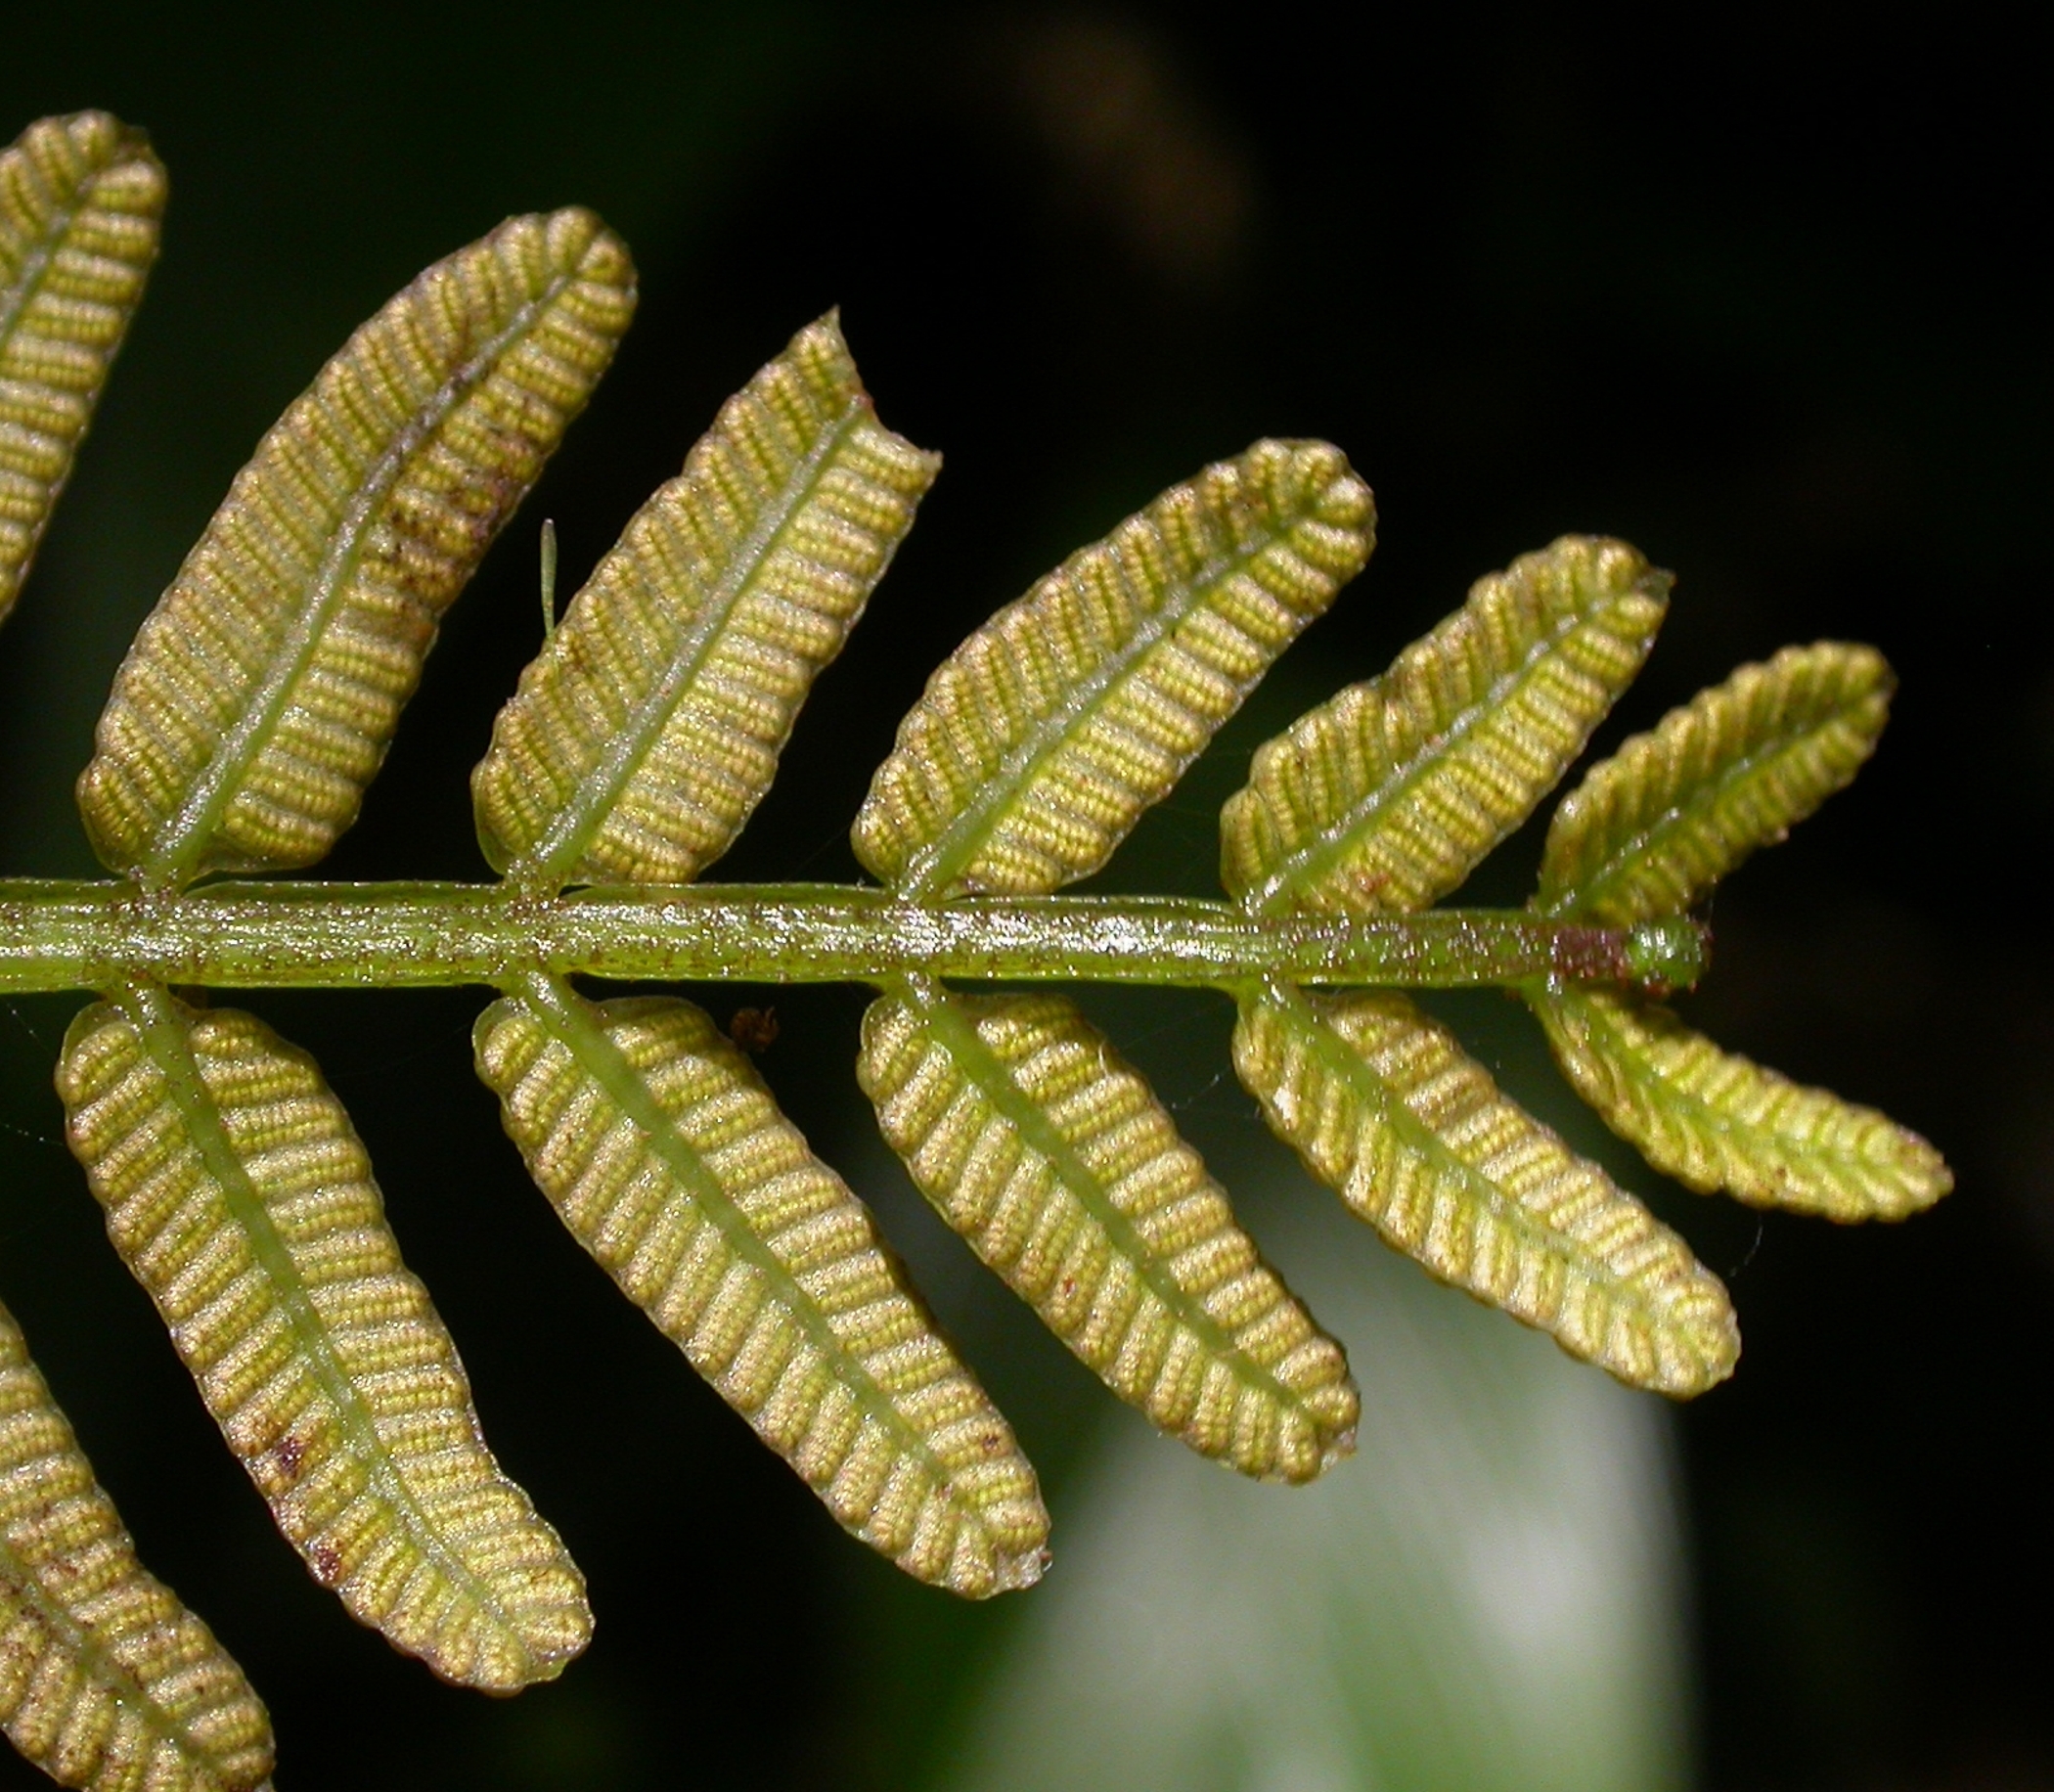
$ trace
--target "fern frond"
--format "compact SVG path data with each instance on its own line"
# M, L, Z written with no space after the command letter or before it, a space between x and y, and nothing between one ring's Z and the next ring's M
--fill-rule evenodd
M858 1077L876 1106L883 1133L934 1207L1114 1392L1195 1450L1255 1477L1304 1482L1351 1452L1359 1403L1340 1347L1318 1329L1234 1223L1227 1198L1139 1076L1126 1066L1066 998L1045 995L955 996L929 983L875 1002L865 1019Z
M689 882L728 849L774 778L779 754L817 673L839 652L941 464L878 424L833 314L805 329L728 404L674 478L644 507L574 603L496 721L491 747L471 779L480 842L489 862L523 890L555 891L567 882Z
M0 157L0 622L10 613L155 259L167 184L145 137L102 112L36 121Z
M1876 1111L1796 1083L1740 1055L1725 1053L1660 1005L1609 990L1566 985L1527 991L1564 1074L1613 1130L1635 1145L1654 1167L1702 1192L1721 1188L1752 1205L1814 1214L1841 1222L1899 1219L1933 1204L1952 1187L1951 1173L1928 1142Z
M915 1577L973 1598L1034 1584L1045 1566L1048 1520L1031 1468L1003 1417L935 1329L879 1240L868 1211L782 1116L747 1060L698 1008L672 998L630 998L596 1006L544 977L487 1008L475 1030L477 1073L502 1100L504 1122L535 1179L577 1239L771 1447L789 1461L841 1524Z
M1643 661L1664 614L1670 579L1622 542L1567 536L1476 584L1463 607L1403 652L1383 676L1350 688L1257 751L1248 784L1222 812L1222 876L1228 890L1251 910L1406 914L1452 890L1553 786Z
M103 862L155 887L175 886L210 871L268 872L314 864L353 821L446 610L603 372L634 308L633 269L623 246L586 210L512 219L484 239L428 269L359 331L266 436L141 631L117 674L78 793L83 820Z
M1868 647L1822 643L1784 650L1766 663L1742 666L1724 684L1703 692L1595 767L1556 810L1547 838L1536 906L1543 912L1622 925L1680 913L1761 846L1779 842L1792 827L1851 781L1874 748L1885 722L1894 679L1882 656Z
M83 1009L67 1035L58 1076L70 1144L105 1208L112 1240L156 1303L225 1437L314 1574L356 1617L449 1680L502 1692L556 1676L591 1635L582 1581L555 1533L498 1468L481 1437L463 1367L425 1290L401 1263L363 1146L312 1060L246 1012L191 1009L151 986Z
M1324 443L1266 441L1168 491L1099 543L1080 551L969 638L934 674L874 779L852 835L859 860L884 884L913 899L962 893L1042 895L1099 868L1146 808L1159 800L1293 638L1365 562L1373 541L1373 500L1338 451Z
M18 1749L61 1784L100 1792L243 1792L267 1782L275 1753L267 1713L238 1667L204 1625L137 1561L133 1544L32 1362L12 1316L0 1306L0 1725Z
M1552 1335L1563 1348L1630 1383L1681 1398L1702 1392L1731 1372L1740 1347L1734 1317L1722 1285L1644 1207L1510 1100L1446 1032L1397 993L1317 997L1273 982L1243 1000L1234 1039L1235 1068L1278 1136L1390 1243L1441 1278Z

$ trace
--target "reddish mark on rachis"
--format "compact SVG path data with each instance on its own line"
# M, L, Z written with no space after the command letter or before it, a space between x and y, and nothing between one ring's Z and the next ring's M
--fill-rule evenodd
M1623 981L1630 975L1624 936L1616 930L1597 926L1569 926L1559 928L1552 943L1551 964L1556 973L1581 980Z

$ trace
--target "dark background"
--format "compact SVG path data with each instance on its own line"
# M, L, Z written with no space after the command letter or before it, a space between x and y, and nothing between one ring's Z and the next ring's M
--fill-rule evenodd
M2054 1023L2045 924L2021 862L2054 795L2054 703L2044 536L2049 367L2039 258L2045 97L2027 46L1952 8L1903 27L1829 15L1489 17L1430 26L1373 10L1267 5L1220 25L1140 10L629 6L0 11L0 137L43 113L102 105L150 129L174 180L163 260L38 570L0 650L1 862L9 874L90 874L68 792L118 652L260 432L351 328L417 269L515 210L587 202L630 238L644 273L642 316L601 395L450 622L381 784L323 874L478 876L464 778L535 638L533 526L553 514L572 586L732 391L804 321L835 302L884 418L949 462L869 620L816 695L756 824L716 875L853 876L845 826L927 669L985 612L1169 482L1267 432L1332 437L1378 490L1379 554L1108 878L1111 887L1208 888L1216 809L1259 739L1437 620L1476 575L1569 528L1622 534L1681 574L1668 634L1603 741L1791 639L1873 640L1903 679L1891 735L1858 785L1718 895L1719 965L1690 1011L1724 1043L1887 1109L1942 1144L1961 1185L1942 1210L1902 1228L1851 1232L1671 1195L1662 1206L1732 1283L1748 1343L1738 1379L1680 1414L1696 1585L1700 1752L1708 1787L2054 1787L2054 1570L2038 1454L2054 1306ZM902 1785L919 1776L1009 1615L928 1596L851 1545L567 1242L521 1178L469 1064L469 993L259 998L252 1006L319 1055L377 1157L396 1226L465 1349L498 1452L573 1543L596 1590L601 1640L561 1683L501 1706L443 1689L345 1621L280 1546L101 1230L64 1148L47 1071L72 1001L18 1001L0 1019L0 1286L154 1565L228 1637L274 1708L292 1785L671 1785L682 1733L708 1783ZM765 1070L818 1145L857 1177L917 1264L937 1249L850 1094L858 991L778 995L784 1032ZM992 1286L948 1276L933 1297L1042 1462L1061 1521L1065 1464L1106 1402ZM1224 1064L1225 1008L1192 997L1161 1020ZM1536 843L1524 834L1470 886L1476 899L1520 900ZM1250 1104L1221 1091L1215 1124L1252 1125Z

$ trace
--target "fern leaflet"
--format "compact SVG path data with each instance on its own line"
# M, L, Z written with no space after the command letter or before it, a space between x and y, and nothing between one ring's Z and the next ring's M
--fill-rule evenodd
M551 892L567 882L688 882L726 850L775 776L778 755L816 673L840 650L940 463L880 426L832 315L806 329L727 406L678 476L652 496L576 600L495 724L492 747L471 779L480 837L488 861L522 890Z
M10 613L156 257L166 192L165 174L143 136L102 112L39 120L0 157L0 622Z
M133 1545L33 1364L12 1316L0 1306L0 1723L17 1748L62 1784L106 1792L146 1785L162 1792L243 1792L267 1781L273 1759L271 1727L263 1706L211 1632L137 1562Z
M781 1114L746 1058L698 1008L670 998L629 999L595 1006L546 977L487 1008L475 1031L478 1075L501 1098L506 1128L568 1229L696 1367L815 1490L839 1522L913 1575L973 1597L1033 1584L1043 1570L1048 1523L1032 1471L1005 1422L938 1333L880 1244L867 1210Z
M1853 777L1873 750L1885 722L1894 679L1874 649L1824 643L1783 650L1765 664L1742 666L1724 684L1702 693L1595 767L1555 812L1547 840L1536 906L1542 911L1621 924L1683 912L1759 847L1773 843Z
M1565 986L1528 991L1561 1068L1586 1102L1659 1170L1701 1191L1722 1188L1747 1204L1821 1215L1840 1222L1902 1218L1935 1202L1952 1186L1945 1164L1927 1142L1875 1111L1795 1083L1740 1055L1724 1053L1664 1007L1609 990Z
M1222 814L1222 876L1228 890L1252 910L1403 913L1422 908L1454 888L1556 783L1642 663L1665 612L1669 580L1622 543L1568 537L1477 583L1463 607L1401 654L1384 676L1348 689L1257 751L1248 785L1229 799Z
M1631 1383L1680 1397L1698 1394L1731 1373L1740 1344L1725 1289L1641 1205L1510 1100L1443 1030L1401 995L1312 996L1273 983L1243 1001L1234 1040L1235 1067L1278 1137L1389 1241L1438 1277L1551 1334L1563 1348Z
M859 861L884 883L911 900L963 893L1044 894L1102 866L1144 810L1161 798L1281 651L1362 565L1372 546L1373 501L1338 451L1323 443L1266 441L1170 490L1101 542L1079 552L965 641L933 676L873 781L852 835Z
M312 1061L246 1012L191 1009L151 986L82 1010L67 1035L58 1079L70 1142L107 1213L110 1237L156 1303L225 1437L318 1581L335 1590L353 1615L447 1679L502 1692L556 1676L591 1636L582 1578L524 1494L502 1475L482 1440L462 1366L424 1288L401 1264L363 1147Z
M1192 1448L1258 1478L1305 1481L1351 1452L1359 1403L1339 1347L1319 1331L1235 1224L1227 1200L1147 1087L1065 998L1049 996L955 997L923 980L875 1003L866 1017L858 1077L876 1105L883 1133L936 1209L1112 1390Z
M279 871L316 863L353 821L446 610L603 372L634 306L633 269L625 250L588 211L517 218L423 274L356 334L265 437L124 659L78 787L81 815L103 862L155 887L178 886L209 871Z

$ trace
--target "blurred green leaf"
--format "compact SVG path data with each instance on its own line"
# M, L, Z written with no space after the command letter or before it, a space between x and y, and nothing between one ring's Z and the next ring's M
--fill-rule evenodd
M1689 1783L1681 1551L1665 1409L1582 1370L1545 1343L1436 1289L1388 1254L1365 1250L1338 1209L1295 1203L1281 1225L1264 1227L1295 1281L1356 1341L1366 1372L1358 1460L1281 1501L1153 1444L1134 1426L1108 1427L1059 1512L1066 1540L1063 1566L1024 1611L935 1786L968 1792L1664 1792Z

